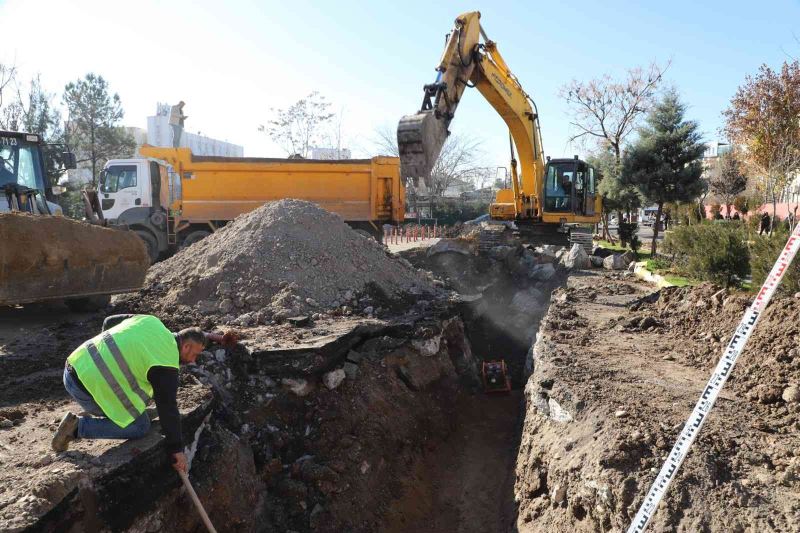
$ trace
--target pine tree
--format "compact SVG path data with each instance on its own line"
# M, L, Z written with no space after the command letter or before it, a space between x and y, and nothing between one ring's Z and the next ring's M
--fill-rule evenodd
M648 202L656 203L658 207L653 229L651 252L655 255L659 227L664 204L668 202L685 202L693 200L703 192L705 186L701 179L703 171L701 160L705 149L696 122L685 120L686 106L680 100L677 93L674 89L667 92L661 101L656 104L647 117L647 126L641 129L639 139L626 153L623 161L622 176L623 183L634 185Z

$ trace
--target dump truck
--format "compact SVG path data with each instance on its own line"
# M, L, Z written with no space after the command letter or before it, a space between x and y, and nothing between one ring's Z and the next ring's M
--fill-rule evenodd
M141 158L109 160L104 168L95 197L88 201L93 207L87 215L110 227L124 226L136 233L146 245L152 261L168 255L205 237L224 226L227 222L268 202L288 198L311 201L338 215L353 228L379 239L383 236L383 225L401 223L404 218L405 187L400 178L399 158L378 156L368 159L326 160L205 156L194 155L189 148L163 148L144 145L140 150Z
M74 310L88 310L105 306L113 294L137 290L142 285L149 263L145 248L133 233L121 233L61 216L61 209L55 201L55 179L68 168L75 168L75 156L62 146L45 144L38 135L0 130L0 307L50 300L63 300Z

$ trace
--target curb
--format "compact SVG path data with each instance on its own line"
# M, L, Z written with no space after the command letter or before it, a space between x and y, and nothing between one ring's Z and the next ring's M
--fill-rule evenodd
M653 273L646 269L646 262L637 262L634 271L634 275L638 278L649 283L655 284L659 288L670 287L675 285L666 280L663 276Z

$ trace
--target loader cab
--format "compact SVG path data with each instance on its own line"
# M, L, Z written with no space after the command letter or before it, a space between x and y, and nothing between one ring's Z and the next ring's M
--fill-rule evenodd
M42 151L41 139L38 135L16 132L0 131L0 211L7 211L19 209L38 213L53 214L61 212L61 208L56 204L48 200L53 195L52 186L48 181L45 170L47 164ZM35 204L35 209L19 205L19 200L15 206L11 196L25 190L37 191Z
M572 159L547 159L544 184L544 213L560 213L586 216L595 214L596 182L594 167L576 157Z

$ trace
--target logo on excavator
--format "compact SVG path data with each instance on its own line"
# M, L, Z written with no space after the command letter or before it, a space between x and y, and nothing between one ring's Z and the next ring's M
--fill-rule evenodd
M497 74L493 72L491 75L496 84L504 91L509 98L511 98L512 94L511 90L509 89Z

